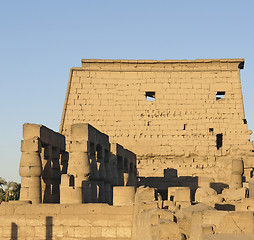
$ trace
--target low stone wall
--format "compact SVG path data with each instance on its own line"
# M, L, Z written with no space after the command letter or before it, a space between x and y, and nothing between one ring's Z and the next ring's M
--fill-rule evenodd
M67 240L81 239L106 240L112 239L116 240L126 240L131 239L132 233L133 206L123 207L110 206L106 204L76 204L71 205L63 204L14 204L9 203L0 205L0 220L1 224L0 229L0 240L13 239L18 240L23 239L30 240L34 239L38 240L42 239L51 240L55 239L60 240L62 239Z

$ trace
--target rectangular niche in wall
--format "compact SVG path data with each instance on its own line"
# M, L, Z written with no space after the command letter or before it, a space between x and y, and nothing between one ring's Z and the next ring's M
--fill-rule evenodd
M216 94L216 100L223 99L225 98L225 91L218 91Z
M217 150L218 150L222 147L223 141L223 134L217 134L216 137L216 142Z
M149 101L155 101L155 92L151 91L145 93L146 95L146 100Z

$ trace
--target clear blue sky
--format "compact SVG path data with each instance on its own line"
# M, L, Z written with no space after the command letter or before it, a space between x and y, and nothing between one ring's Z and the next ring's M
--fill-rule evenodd
M245 69L241 71L241 75L245 109L249 128L254 130L254 115L252 106L254 98L254 0L241 1L237 0L191 0L176 1L170 0L125 0L78 0L74 1L66 0L43 1L27 0L0 1L0 109L0 176L8 180L21 181L18 172L20 157L20 142L22 138L22 124L26 122L43 124L58 132L60 123L70 68L81 66L81 58L132 59L186 59L209 58L246 58Z

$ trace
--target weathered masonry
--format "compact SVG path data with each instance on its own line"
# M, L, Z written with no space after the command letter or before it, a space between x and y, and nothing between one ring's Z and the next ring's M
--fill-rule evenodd
M229 239L254 240L254 191L253 164L254 154L244 110L240 79L240 71L244 64L244 59L220 59L216 60L173 61L93 60L82 60L82 67L71 70L60 130L60 134L40 124L23 124L22 156L20 161L21 191L20 200L0 203L0 240L4 239L89 240L210 240Z
M244 160L244 177L248 182L253 166L253 147L250 141L250 132L245 118L240 78L240 71L244 66L244 59L184 60L166 60L162 61L146 60L94 60L82 59L82 68L75 68L71 69L60 129L60 133L66 136L66 141L70 140L70 124L88 122L96 128L110 136L110 141L119 143L137 154L139 176L147 183L151 181L147 177L164 177L166 173L173 169L177 170L178 176L210 176L217 182L227 183L231 181L232 175L232 160Z
M88 124L73 124L71 127L71 140L69 143L69 152L65 152L65 137L42 125L34 124L23 124L23 134L24 140L21 141L21 148L22 154L19 171L21 178L21 191L20 200L37 204L42 203L83 204L81 203L113 203L113 186L131 186L136 187L136 155L115 142L110 145L107 135L102 133Z

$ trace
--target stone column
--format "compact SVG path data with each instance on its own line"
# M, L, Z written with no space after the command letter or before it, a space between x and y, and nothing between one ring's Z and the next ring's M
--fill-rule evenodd
M120 186L124 186L124 177L123 164L123 160L121 156L117 156L117 165L118 181L118 185Z
M68 167L68 173L69 175L73 175L75 179L75 188L82 188L82 201L90 202L90 193L89 180L91 172L90 165L88 147L88 142L85 140L78 140L74 141L71 141L70 146L69 160Z
M97 151L96 161L97 159L97 167L99 175L98 185L99 187L99 193L98 197L99 197L98 201L101 203L105 203L105 184L106 174L104 158L104 152L102 148L100 153Z
M111 182L111 175L112 175L110 166L109 161L109 153L106 149L105 152L104 160L105 166L105 171L106 175L105 179L104 183L105 181L105 202L109 204L112 204L112 194L111 187L112 189Z
M249 198L250 198L254 199L254 178L250 178L249 181L248 185L249 183Z
M117 163L116 156L113 154L111 154L110 159L110 163L111 177L110 175L111 180L110 181L112 186L117 186L118 184L118 174Z
M64 152L62 153L61 154L61 167L62 165L61 170L61 174L67 174L68 164L69 158L69 154L68 152Z
M129 170L129 176L127 184L127 186L135 186L136 188L136 178L133 165L131 162Z
M59 160L60 156L60 149L58 148L52 148L52 179L51 177L52 185L52 202L55 203L60 203L60 190L59 186L61 181L61 176Z
M96 203L98 202L97 189L97 182L99 178L99 176L97 166L95 151L95 144L94 144L90 142L90 148L89 159L91 170L90 180L91 192L91 201L92 203Z
M41 150L41 144L39 138L35 137L31 139L26 139L21 141L21 148L22 154L21 158L20 163L19 173L21 177L21 187L20 200L28 200L33 202L31 203L41 203L41 183L42 165L40 156Z
M230 189L237 189L242 188L242 177L244 168L243 167L243 161L241 160L233 160L232 163L232 173L231 178Z
M129 181L129 162L127 158L125 158L124 161L124 167L123 174L124 186L127 186Z
M62 174L61 176L60 195L60 203L63 204L82 204L82 188L80 187L74 187L70 186L70 176L69 176L66 174Z
M50 145L44 145L44 148L43 146L41 156L42 162L42 197L43 203L52 203L52 181L51 183L52 175L52 163L51 159L52 155L52 146Z

